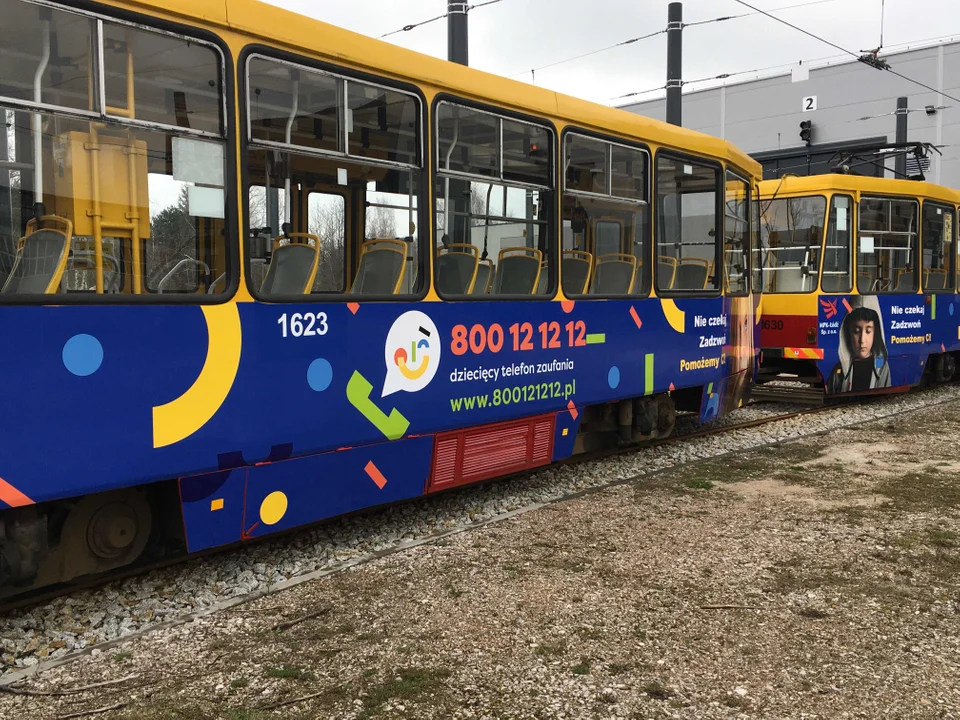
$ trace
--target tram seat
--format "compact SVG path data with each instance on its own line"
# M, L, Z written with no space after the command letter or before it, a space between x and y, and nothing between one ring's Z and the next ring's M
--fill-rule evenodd
M619 253L603 254L598 257L594 271L592 294L622 295L629 294L633 285L637 269L637 260L636 256Z
M493 293L499 295L507 294L524 295L529 295L534 293L539 280L542 261L542 253L539 249L527 247L513 247L501 249L498 255L497 272L494 282Z
M821 279L821 288L823 292L833 293L845 291L846 289L846 275L827 275L825 273Z
M548 292L549 284L549 276L547 263L542 263L539 273L537 286L536 290L536 294L545 294Z
M706 288L709 275L709 266L708 261L697 259L685 259L680 261L677 267L673 287L677 289L690 290Z
M781 266L779 270L775 273L774 286L775 291L781 293L805 293L812 289L812 276L804 274L802 266Z
M673 289L677 270L677 259L666 256L661 256L658 258L657 273L657 286L661 289Z
M874 286L876 279L872 273L868 272L858 272L857 277L857 288L859 292L871 292L876 289Z
M913 270L909 269L904 269L898 271L894 290L898 292L914 292L917 290L915 276Z
M451 244L445 247L440 248L437 260L437 288L442 294L451 296L471 294L478 276L479 262L479 249L475 246L468 244Z
M362 242L358 270L348 293L352 294L393 295L400 291L406 266L407 246L404 241L392 239L373 239Z
M54 216L43 216L39 223L57 225L61 228L39 227L35 219L27 223L27 234L18 242L18 251L9 276L4 283L1 292L5 294L52 294L58 291L65 271L72 237L72 222L66 219Z
M272 258L260 289L261 293L266 294L284 295L309 294L312 290L319 263L321 241L317 235L302 233L293 233L288 236L274 239Z
M930 270L925 270L924 288L929 291L941 291L945 289L947 277L946 271L938 269L934 269Z
M490 259L480 260L477 269L477 273L471 294L476 295L488 294L491 286L494 274L494 267L491 260Z
M587 292L591 278L593 263L593 254L577 250L565 250L561 259L562 282L564 294L568 295L581 295Z

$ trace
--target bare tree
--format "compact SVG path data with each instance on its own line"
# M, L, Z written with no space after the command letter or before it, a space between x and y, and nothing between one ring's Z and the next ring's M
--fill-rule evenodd
M309 232L321 238L319 267L313 289L315 291L339 292L344 290L344 272L346 235L345 210L343 198L336 196L322 196L325 201L312 205L309 220Z

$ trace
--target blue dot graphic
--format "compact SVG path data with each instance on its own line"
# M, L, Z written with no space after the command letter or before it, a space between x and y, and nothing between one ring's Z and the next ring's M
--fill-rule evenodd
M103 360L103 349L101 343L93 336L86 334L78 334L69 339L64 345L62 353L62 360L67 370L76 376L85 377L93 374L101 367Z
M950 316L953 316L955 311L954 304L952 301L949 305L949 312Z
M620 382L620 369L616 366L612 366L608 373L608 383L610 388L614 389L618 387Z
M333 372L330 364L326 359L320 358L313 361L310 365L307 372L307 380L310 387L317 392L321 392L327 389L332 381Z

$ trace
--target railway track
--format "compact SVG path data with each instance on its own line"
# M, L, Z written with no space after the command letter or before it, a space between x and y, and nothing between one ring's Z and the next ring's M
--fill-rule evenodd
M196 560L228 554L251 544L286 537L307 530L310 526L293 528L262 539L235 543L188 555L179 555L122 569L118 571L89 576L19 596L10 601L0 601L0 614L49 602L60 597L95 589L111 583L125 580L165 569ZM701 429L691 433L675 434L665 438L618 448L596 451L577 455L556 466L568 466L631 454L649 448L673 445L695 439L759 426L833 408L822 405L822 407L806 408L721 426ZM479 484L479 486L516 480L542 470L539 468ZM365 516L378 511L375 508L356 514ZM423 502L423 497L408 500L405 504ZM445 493L455 493L468 488L453 488Z
M874 402L798 408L685 433L643 445L582 455L575 461L550 468L557 476L534 477L538 471L528 472L508 483L495 481L453 490L378 511L369 511L330 529L320 526L291 530L287 535L303 535L299 543L288 538L277 547L262 547L266 542L241 544L252 552L235 560L229 556L238 546L215 549L202 554L167 559L103 578L92 577L16 603L20 622L11 617L5 635L23 637L22 618L29 618L30 635L44 647L60 647L63 628L83 624L91 612L132 619L132 625L118 633L90 629L84 644L51 654L49 650L26 663L13 663L8 654L6 670L0 663L0 686L15 683L36 672L69 662L90 653L121 646L150 632L176 626L387 556L508 519L544 506L658 474L683 465L834 430L960 400L960 390L941 387L942 391L926 402L918 402L915 396L877 397L880 408L869 408ZM223 566L262 563L281 565L279 558L291 556L305 565L303 571L288 574L274 581L261 579L252 589L227 580L229 590L205 605L197 595L214 570L217 578L228 575ZM731 442L720 439L725 435L792 419L812 417L833 410L842 410L838 420L812 421L809 432L792 423L773 435L747 434ZM163 615L146 621L134 603L144 601L166 603ZM325 536L336 544L333 552L320 554L317 538ZM614 461L601 477L590 469L590 462ZM194 569L180 570L174 579L162 571L178 565L186 566L196 562ZM160 587L177 587L177 597L165 599ZM160 570L159 580L135 579ZM133 580L110 589L97 587L123 580ZM94 589L92 596L62 597ZM701 444L687 450L683 445L699 439ZM478 501L482 506L476 514L469 510ZM646 451L649 456L636 459L629 457ZM576 466L583 466L583 473L570 473ZM50 603L31 610L23 606ZM215 564L203 563L203 559L217 558ZM435 522L446 515L450 521Z

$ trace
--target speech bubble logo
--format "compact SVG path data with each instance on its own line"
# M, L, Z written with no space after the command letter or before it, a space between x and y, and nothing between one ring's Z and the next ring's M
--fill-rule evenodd
M439 334L435 324L425 313L418 311L409 311L398 317L393 324L388 334L385 346L385 361L387 370L381 398L402 390L413 393L420 391L428 385L436 374L440 362L441 346Z

